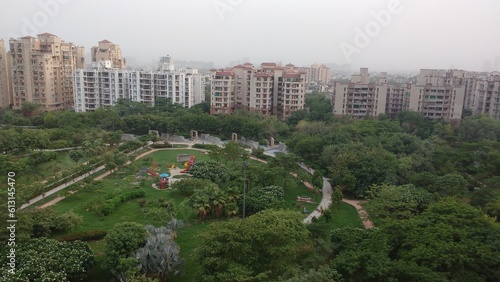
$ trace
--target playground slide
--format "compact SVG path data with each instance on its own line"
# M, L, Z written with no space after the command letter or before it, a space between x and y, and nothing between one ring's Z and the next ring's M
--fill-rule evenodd
M159 177L159 174L148 169L147 172L148 173L156 177Z
M181 173L187 173L190 169L190 167L194 164L195 160L195 156L190 156L190 157L189 161L185 163L185 167L187 167L183 170L179 172Z

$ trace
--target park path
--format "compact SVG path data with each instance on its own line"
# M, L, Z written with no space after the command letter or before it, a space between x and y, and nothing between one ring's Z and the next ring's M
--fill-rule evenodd
M23 209L41 200L46 197L58 192L79 181L82 180L88 176L98 172L102 170L106 167L103 165L81 176L77 177L72 180L57 187L51 190L46 192L45 195L40 195L32 199L27 203L23 204L20 209ZM158 151L162 150L183 149L181 148L158 148L156 149L152 149L137 156L134 161L135 161L145 156ZM56 204L66 198L62 196L59 196L48 202L40 206L39 208L43 208L51 206ZM114 172L114 170L108 171L94 178L94 180L100 180L108 176ZM196 142L190 142L187 147L192 150L206 151L202 149L192 148L192 145ZM170 143L173 144L187 144L185 143ZM129 160L125 165L132 163Z
M53 189L46 192L38 196L31 199L26 203L21 206L20 209L26 208L40 201L46 197L50 196L86 178L87 177L105 169L105 165L102 165L80 176L78 176L71 180L58 186ZM48 203L52 203L51 206L65 198L63 197L58 197L43 205L41 205L46 207ZM110 171L109 171L93 179L95 180L99 180L105 177L111 173ZM135 159L142 157L147 154L153 151L149 151L140 155ZM143 147L133 151L141 150L145 147ZM127 166L128 164L131 162L127 162ZM158 150L157 148L153 150Z
M372 221L369 219L368 214L365 209L361 206L362 203L366 203L366 201L364 200L354 200L342 199L342 201L356 208L357 211L365 229L373 228L375 227Z
M303 223L308 224L312 223L312 218L314 217L318 218L322 215L321 211L324 210L328 209L331 203L332 188L328 178L323 177L322 198L321 202L320 203L317 208L308 215L303 221ZM301 168L307 171L311 174L314 174L314 169L311 168L302 163ZM312 188L312 184L308 183L311 186Z

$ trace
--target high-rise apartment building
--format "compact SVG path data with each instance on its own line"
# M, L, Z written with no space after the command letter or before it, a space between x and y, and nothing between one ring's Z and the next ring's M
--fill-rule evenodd
M479 79L475 81L475 88L471 97L472 102L471 107L472 112L478 114L484 114L496 119L500 119L500 72L493 72L486 78Z
M420 112L426 117L432 119L443 119L452 123L458 123L461 119L465 96L465 90L466 72L459 70L450 70L422 69L417 79L416 84L411 87L409 110Z
M10 48L12 67L13 97L12 103L14 108L20 108L23 102L28 102L37 103L49 111L69 109L73 108L73 71L79 66L83 66L84 60L83 56L84 52L83 47L78 47L71 43L67 43L55 35L47 33L42 33L36 38L29 36L10 40Z
M304 108L304 100L306 77L306 73L301 71L297 66L289 64L284 67L275 63L262 63L261 68L255 68L250 62L230 68L211 70L211 114L217 114L222 113L229 114L239 109L258 112L266 116L274 115L281 119L285 119L295 111L300 110Z
M382 74L378 83L370 82L370 78L367 68L360 68L360 75L352 75L350 83L336 83L335 89L334 108L334 116L352 116L353 118L376 117L386 112L386 101L388 85L384 74Z
M319 82L325 85L328 84L329 80L330 80L331 76L330 68L322 64L314 64L307 68L307 81L308 83L313 82Z
M396 117L400 112L408 110L409 106L411 91L411 84L402 83L404 84L390 84L387 86L386 107L386 115L390 117Z
M116 69L125 69L125 60L122 56L121 48L118 44L114 44L107 40L103 40L98 42L98 46L91 47L91 60L94 67L97 67L97 64L104 62L111 63L111 68Z
M11 67L10 53L6 51L4 41L0 38L0 108L9 107L13 100L12 93Z
M93 111L99 108L115 105L118 99L123 98L129 99L133 101L154 105L156 100L162 98L170 98L173 103L181 104L185 107L188 108L204 101L204 91L203 76L199 74L196 69L174 70L168 67L168 64L162 56L159 69L155 71L131 70L126 70L109 68L112 62L106 61L102 61L97 68L76 70L74 75L75 87L75 111L80 112Z

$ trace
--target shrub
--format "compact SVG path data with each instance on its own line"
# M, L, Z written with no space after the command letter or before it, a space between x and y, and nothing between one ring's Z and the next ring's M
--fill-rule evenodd
M174 182L172 185L172 189L177 190L183 195L186 196L191 196L197 188L198 189L202 189L209 185L214 183L210 180L206 179L192 178L186 178L179 181Z
M216 148L218 148L218 146L217 145L209 144L195 144L191 147L193 148L204 149L208 150L212 150Z
M163 143L165 144L154 144L149 147L153 148L172 148L172 145L167 142Z
M83 241L90 241L103 239L107 234L107 231L101 230L92 230L90 231L78 232L60 237L58 240L63 241L74 241L78 240Z
M134 190L135 191L130 191L116 196L110 199L106 200L102 206L98 209L97 213L102 216L106 216L110 214L122 203L132 199L143 197L145 196L145 192L144 191L140 191Z

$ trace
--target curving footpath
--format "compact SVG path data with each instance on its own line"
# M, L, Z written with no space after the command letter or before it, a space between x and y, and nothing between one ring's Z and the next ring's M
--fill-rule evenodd
M322 215L321 210L325 210L328 209L331 203L332 188L328 178L323 177L322 198L321 202L320 203L317 208L306 217L303 221L306 225L307 224L311 223L313 217L319 218ZM311 174L314 174L314 169L310 168L303 163L302 164L301 162L300 167L305 170Z
M363 200L354 200L342 199L342 201L356 208L363 225L365 229L373 228L375 227L372 221L368 219L368 214L361 205L361 204L367 202Z

